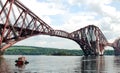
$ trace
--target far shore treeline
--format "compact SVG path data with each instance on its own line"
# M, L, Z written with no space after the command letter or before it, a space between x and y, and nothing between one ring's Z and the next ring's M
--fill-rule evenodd
M70 50L64 49L50 48L40 47L26 46L13 46L9 48L5 51L5 55L58 55L71 56L82 56L83 54L82 50ZM114 50L105 50L104 55L114 55Z

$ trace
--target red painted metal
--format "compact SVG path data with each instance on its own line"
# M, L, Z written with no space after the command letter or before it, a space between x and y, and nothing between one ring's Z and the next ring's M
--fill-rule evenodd
M16 25L17 27L17 23L20 18L22 15L24 11L22 11L19 16L17 20L15 21L14 26Z
M3 51L14 44L24 39L28 38L32 36L43 34L44 35L56 36L64 38L67 38L72 40L78 43L82 49L85 54L86 55L90 55L103 54L104 50L104 47L109 44L105 44L108 43L105 37L98 27L94 26L95 25L90 25L75 31L71 33L66 32L61 30L55 30L52 28L46 23L42 20L29 9L27 7L17 0L1 0L0 2L4 5L1 5L0 14L0 19L2 20L2 18L6 12L7 16L3 19L4 22L2 22L0 21L0 39L0 50ZM8 8L6 7L9 6L9 8L8 12L4 11ZM92 39L95 37L95 40L93 41L89 40ZM15 7L19 10L14 10L14 8ZM95 46L92 44L96 44ZM89 34L92 33L93 35ZM13 16L14 18L14 19L12 18ZM16 12L13 12L14 11Z
M20 36L24 27L23 26L25 25L25 21L27 14L25 11L25 16L23 18L21 29L19 34Z
M3 37L5 33L6 27L7 27L9 23L8 24L10 12L12 8L12 3L13 5L14 0L12 0L10 4L10 7L8 13L6 17L6 20L4 25L5 25L2 32L0 43L1 46L3 38ZM3 12L2 10L1 12ZM8 1L7 0L7 2L8 2ZM6 5L5 4L5 6L6 6Z
M7 0L5 4L2 8L1 12L0 10L0 16L1 14L5 8L9 0ZM0 0L1 5L3 5L1 1Z

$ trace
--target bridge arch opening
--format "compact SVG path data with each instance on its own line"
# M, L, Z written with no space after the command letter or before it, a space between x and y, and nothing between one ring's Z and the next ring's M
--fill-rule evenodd
M105 49L106 50L114 50L114 48L110 46L106 46Z
M104 55L113 55L114 53L114 48L110 46L106 46L105 48L104 46Z
M80 46L74 41L69 39L58 37L46 35L36 35L38 36L34 36L20 41L13 45L19 45L24 46L22 45L26 46L30 46L43 47L53 48L64 49L79 49L80 51Z

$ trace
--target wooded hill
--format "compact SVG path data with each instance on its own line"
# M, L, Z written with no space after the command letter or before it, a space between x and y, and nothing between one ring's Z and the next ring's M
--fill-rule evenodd
M7 55L62 55L66 56L64 55L69 56L67 55L72 56L79 56L83 55L83 54L82 50L70 50L64 49L50 48L39 47L27 46L13 46L9 48L5 51L6 56ZM106 50L104 54L107 55L114 55L114 51L112 50Z

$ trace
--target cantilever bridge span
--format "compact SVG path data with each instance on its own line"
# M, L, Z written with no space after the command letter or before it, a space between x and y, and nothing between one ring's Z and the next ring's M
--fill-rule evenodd
M39 35L45 35L56 36L64 38L67 38L72 40L79 44L84 53L84 55L102 55L104 52L104 47L108 45L112 46L114 44L108 44L108 42L104 35L103 34L98 27L94 26L95 25L90 25L75 31L70 33L60 30L55 30L42 20L35 14L18 0L0 0L0 54L3 54L6 49L16 43L24 39L28 38L32 36Z

